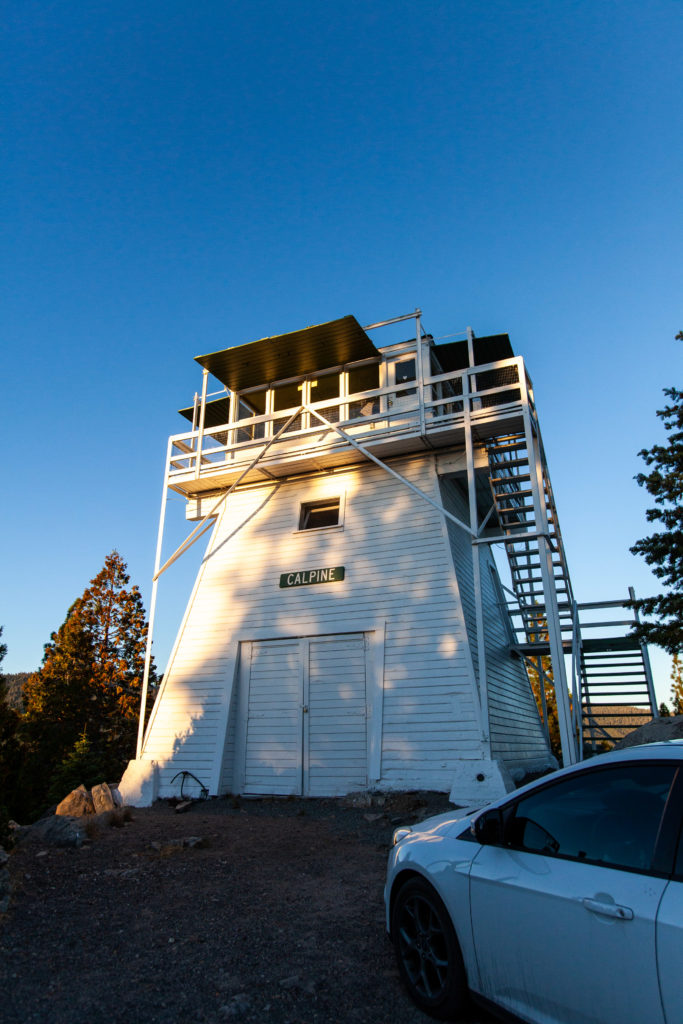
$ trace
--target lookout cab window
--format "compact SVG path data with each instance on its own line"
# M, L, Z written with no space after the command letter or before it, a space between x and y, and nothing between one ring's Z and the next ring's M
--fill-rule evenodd
M340 498L332 498L324 500L306 503L302 503L299 524L299 530L310 530L340 525Z
M416 362L415 358L408 358L400 361L394 364L394 383L397 385L405 384L416 380ZM417 392L413 388L402 391L402 394L409 395L413 395Z

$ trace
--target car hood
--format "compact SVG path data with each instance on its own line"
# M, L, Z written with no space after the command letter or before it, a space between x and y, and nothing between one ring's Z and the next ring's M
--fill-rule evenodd
M409 826L411 835L423 835L427 834L449 836L458 834L468 827L479 808L468 807L470 808L455 808L451 811L436 815Z

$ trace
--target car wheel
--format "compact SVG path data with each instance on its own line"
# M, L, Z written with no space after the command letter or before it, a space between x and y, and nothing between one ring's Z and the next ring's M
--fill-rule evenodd
M391 934L402 979L410 995L420 1008L435 1018L444 1020L458 1016L467 1006L467 983L463 959L453 925L443 903L433 888L421 878L413 878L404 884L396 897L391 920Z

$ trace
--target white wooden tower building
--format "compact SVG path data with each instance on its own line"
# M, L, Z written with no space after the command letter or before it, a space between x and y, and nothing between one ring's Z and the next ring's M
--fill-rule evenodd
M141 724L138 751L121 781L125 797L138 804L179 793L178 772L190 771L209 794L337 796L358 790L437 789L463 804L495 796L514 778L554 763L527 676L525 659L550 655L556 686L565 763L578 757L581 730L571 716L567 685L580 686L580 667L565 668L565 653L577 646L578 624L530 383L522 358L514 355L507 334L477 339L469 329L463 339L438 346L423 329L419 312L363 328L353 316L197 357L203 372L201 393L184 413L191 427L169 439L164 495L171 489L186 499L187 518L198 524L175 555L162 559L165 500L162 509L150 622L149 658L158 580L188 546L210 529L208 545L149 721ZM491 544L503 544L509 558L514 618L492 555ZM410 339L381 346L381 327L405 321Z

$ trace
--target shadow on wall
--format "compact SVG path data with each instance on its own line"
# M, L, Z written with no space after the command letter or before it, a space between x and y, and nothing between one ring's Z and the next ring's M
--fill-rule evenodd
M431 622L436 612L455 626L457 586L451 564L437 566L434 552L446 543L440 514L378 468L363 466L363 470L274 485L230 495L220 511L200 567L200 581L189 602L147 729L142 760L129 765L131 786L145 787L145 794L179 792L180 779L170 782L179 771L190 771L200 782L185 781L184 793L198 797L202 785L214 794L220 786L221 757L226 740L229 698L236 666L237 640L327 635L343 632L348 621L387 619L387 666L383 695L392 701L393 724L384 729L386 751L409 772L450 772L467 754L453 750L453 731L476 714L462 664L470 656L446 629L435 644ZM327 497L336 490L346 493L344 526L328 531L299 531L298 526L299 501ZM344 584L280 590L279 574L295 569L340 564L348 566ZM438 486L425 461L414 460L401 469L417 486L423 485L438 499ZM477 746L475 719L470 740Z

